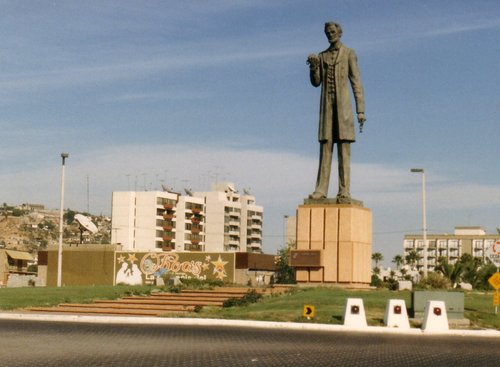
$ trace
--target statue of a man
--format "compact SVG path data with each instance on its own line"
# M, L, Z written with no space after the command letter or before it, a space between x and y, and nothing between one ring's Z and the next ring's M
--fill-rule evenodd
M342 28L337 22L326 22L324 31L330 44L329 48L317 55L313 54L309 55L307 62L310 68L310 80L313 86L317 87L321 85L320 118L319 125L320 159L315 191L308 198L313 199L322 199L327 198L332 160L333 146L337 144L339 188L337 196L337 203L351 203L350 190L350 144L355 141L355 133L352 106L348 83L349 81L352 88L356 106L357 118L361 132L365 121L363 89L360 79L360 75L355 52L343 45L340 41L342 34Z

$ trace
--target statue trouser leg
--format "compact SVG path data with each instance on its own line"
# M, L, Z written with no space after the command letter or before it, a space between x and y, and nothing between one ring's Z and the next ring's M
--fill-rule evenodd
M329 184L331 168L332 157L333 147L333 142L329 140L325 140L320 142L320 156L318 172L315 191L309 198L316 199L326 198L328 193Z
M340 142L337 144L338 158L339 187L337 198L350 198L350 142Z

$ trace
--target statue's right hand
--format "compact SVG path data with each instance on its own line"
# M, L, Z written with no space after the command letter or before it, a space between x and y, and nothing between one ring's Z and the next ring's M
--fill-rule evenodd
M308 57L307 62L308 66L309 64L311 68L315 68L319 66L320 61L318 56L315 54L310 54Z

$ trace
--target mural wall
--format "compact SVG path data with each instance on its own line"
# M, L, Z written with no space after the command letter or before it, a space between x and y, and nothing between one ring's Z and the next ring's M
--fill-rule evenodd
M234 282L235 266L235 253L192 253L156 252L128 252L124 251L115 253L115 284L128 284L132 285L147 284L153 283L155 278L169 276L183 278L196 278L202 280L219 280L230 283Z

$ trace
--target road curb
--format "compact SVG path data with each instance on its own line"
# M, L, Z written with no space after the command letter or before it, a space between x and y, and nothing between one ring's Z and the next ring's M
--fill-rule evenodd
M99 323L141 325L176 325L199 326L218 326L275 329L300 330L321 331L352 332L386 334L417 335L444 335L470 337L493 337L500 338L500 331L492 329L478 330L458 330L454 329L443 332L424 332L420 329L414 328L406 329L372 326L361 328L356 328L339 325L304 323L261 321L236 320L218 319L194 318L131 317L121 316L99 316L77 315L46 314L16 313L5 312L0 314L0 320L15 320L38 321L63 322L90 323Z

